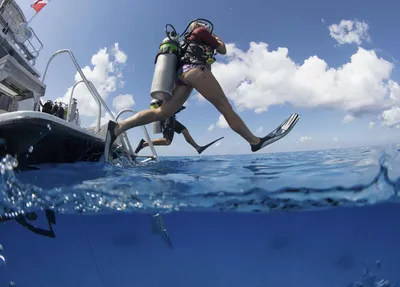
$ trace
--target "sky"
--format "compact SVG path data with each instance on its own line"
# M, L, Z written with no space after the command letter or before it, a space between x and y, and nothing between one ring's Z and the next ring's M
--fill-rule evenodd
M400 56L400 41L397 35L400 22L398 1L346 1L342 0L325 2L315 0L295 1L236 1L203 1L193 9L190 3L179 0L166 1L116 0L112 1L98 0L53 0L29 23L44 45L35 66L42 74L51 55L59 49L71 49L85 74L115 114L126 107L137 111L149 108L151 83L154 69L154 59L160 43L165 38L164 27L169 22L179 31L183 31L188 23L195 18L206 18L214 24L214 31L227 45L227 54L219 56L212 69L232 105L252 131L258 136L263 137L296 111L302 117L288 136L265 148L261 152L281 152L384 144L400 140L400 74L397 67ZM226 138L207 150L202 154L238 154L251 153L249 144L231 130L219 112L194 90L186 104L187 109L178 114L178 120L184 124L198 144L203 145L221 136ZM47 87L44 99L68 101L72 87L80 78L69 57L65 54L59 56L52 62L45 80ZM75 91L82 123L86 128L95 124L97 112L96 103L91 97L85 86L80 84ZM198 154L179 134L175 134L173 143L168 147L157 147L157 153L162 156L193 155ZM35 13L31 6L33 0L16 0L29 20ZM143 135L141 128L133 128L128 134L134 149ZM102 125L111 117L103 111ZM161 135L152 135L151 124L146 127L154 139ZM141 154L151 154L147 148Z

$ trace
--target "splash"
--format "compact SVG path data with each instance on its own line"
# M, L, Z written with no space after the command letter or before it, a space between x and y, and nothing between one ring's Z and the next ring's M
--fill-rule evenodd
M3 253L4 253L4 250L2 245L0 243L0 267L5 267L6 263L6 259Z
M46 209L53 209L61 213L106 212L143 212L162 213L182 210L252 212L291 211L308 210L349 206L361 206L398 201L400 160L397 151L381 153L371 148L293 153L209 157L167 158L156 164L130 165L121 161L114 165L105 165L101 163L83 163L42 166L41 170L24 172L17 174L14 170L18 163L11 155L4 158L0 165L2 179L0 183L1 196L0 201L0 214L7 217L14 217L22 213Z
M354 282L347 286L348 287L394 287L396 286L389 281L390 280L383 279L379 279L377 275L373 275L370 271L370 267L366 266L363 276L358 280ZM381 267L381 261L379 260L375 262L376 268L378 271Z

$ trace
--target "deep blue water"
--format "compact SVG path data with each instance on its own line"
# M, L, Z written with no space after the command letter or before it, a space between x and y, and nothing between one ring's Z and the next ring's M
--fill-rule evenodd
M0 224L0 242L6 262L0 269L0 287L8 286L11 280L18 286L91 286L283 286L335 287L366 286L400 286L398 267L400 255L399 207L398 200L400 161L396 147L365 147L361 148L291 153L162 158L160 163L129 166L121 162L114 165L81 163L70 165L44 165L41 169L19 173L12 170L12 161L4 162L0 168L2 173L0 206L3 216L14 216L9 211L36 211L39 216L34 225L46 227L42 209L49 208L56 210L55 238L48 238L32 233L13 220ZM153 233L151 217L156 212L161 212L172 246L168 245L162 233Z

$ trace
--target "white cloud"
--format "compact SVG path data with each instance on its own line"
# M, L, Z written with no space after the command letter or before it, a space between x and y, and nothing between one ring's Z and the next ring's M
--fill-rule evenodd
M120 51L119 44L117 43L115 43L113 48L112 49L112 53L114 56L115 57L115 61L121 64L125 64L127 60L127 56L126 53L121 50Z
M370 122L369 125L370 130L371 129L375 126L375 122Z
M113 106L118 112L125 109L130 109L135 103L133 96L129 94L121 94L123 95L119 95L113 98L113 103L112 101Z
M229 128L229 126L226 120L223 115L220 115L218 120L216 124L217 127L222 128Z
M249 50L245 51L238 48L233 44L227 44L227 63L214 63L213 72L220 83L228 98L237 109L244 110L249 109L260 113L268 110L270 106L277 105L290 104L295 107L306 108L313 108L318 107L331 108L343 111L355 118L365 113L378 114L393 105L393 100L388 95L396 89L396 82L390 81L390 76L394 67L392 63L377 57L376 52L359 47L356 53L351 56L350 61L337 68L330 67L325 61L316 56L312 56L305 60L302 64L298 64L289 57L287 48L279 48L274 51L269 51L267 43L259 43L251 42Z
M107 123L111 120L112 120L112 119L109 113L105 113L105 114L101 119L100 124L101 126L106 124ZM116 116L115 112L113 112L114 114L114 116Z
M333 140L333 142L338 142L338 137L334 137Z
M370 41L370 38L368 34L369 25L363 21L341 20L339 24L333 24L328 27L330 32L330 36L336 40L340 44L348 44L355 43L359 45L361 44L363 40Z
M345 115L345 116L342 121L342 123L348 123L354 120L355 118L354 116L350 115Z
M392 107L392 108L387 110L382 113L382 124L385 126L393 128L394 127L399 128L400 126L400 107L398 106L396 107Z
M100 122L100 126L104 125L110 121L111 119L112 121L112 119L109 113L107 112L106 111L102 117L101 116ZM97 123L97 117L92 123L91 125L90 123L90 127L95 127ZM116 114L113 110L112 112L115 117L116 115Z
M398 83L391 80L389 82L388 80L388 85L390 93L389 95L391 99L397 102L398 103L400 103L400 87Z
M299 142L307 142L312 140L312 137L305 136L301 136L299 140Z
M267 111L267 107L264 107L260 108L255 108L254 111L255 113L259 114L264 112Z
M400 87L398 83L391 80L388 82L389 94L389 98L394 102L393 106L382 112L381 119L383 127L384 126L391 128L399 128L400 126Z
M256 131L256 133L261 133L263 130L263 126L260 126Z
M123 86L121 68L127 59L126 54L119 49L118 42L110 50L109 52L107 48L100 49L97 53L92 56L91 61L92 68L89 66L85 66L82 70L88 80L92 82L102 98L106 100L109 94L117 90L117 86ZM79 111L81 116L92 116L97 115L98 109L96 101L95 101L84 83L80 83L75 89L73 96L77 98ZM62 101L68 104L72 88L71 86L63 97L55 100L57 101ZM74 83L76 83L82 79L77 71L75 75L75 79Z
M214 130L215 127L214 124L212 124L208 127L208 131L210 131Z
M215 147L218 147L221 143L222 142L217 142L215 145Z

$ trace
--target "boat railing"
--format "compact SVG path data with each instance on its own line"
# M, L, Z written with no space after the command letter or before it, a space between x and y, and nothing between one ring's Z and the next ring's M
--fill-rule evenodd
M67 113L67 119L69 119L71 111L71 109L73 101L73 97L75 89L79 84L84 83L84 80L81 80L74 84L74 85L71 91L68 108ZM101 104L100 100L97 97L93 96L94 100L97 102L98 110L98 114L102 114ZM95 132L98 133L100 132L101 120L101 116L99 119L99 116L96 120L96 127ZM89 91L90 93L90 88Z
M72 52L68 49L63 49L54 53L50 58L47 63L45 70L43 74L42 81L44 83L47 73L50 64L55 57L63 53L67 53L71 59L82 79L81 81L76 83L71 91L70 102L69 108L73 97L73 91L76 86L81 82L85 83L85 84L93 98L95 99L98 105L98 112L96 126L97 129L96 132L100 131L101 116L102 116L101 110L101 106L108 112L113 120L116 121L122 113L129 112L136 112L132 110L122 110L116 117L112 112L107 105L94 86L93 83L88 80L84 74ZM146 139L153 154L154 159L158 162L158 157L149 135L145 126L142 126ZM122 135L121 143L122 143L124 149L127 150L133 154L133 151L126 133L125 131ZM68 109L67 120L69 117L70 108Z
M147 130L145 127L146 126L142 126L146 139L149 144L149 146L156 161L158 161L158 156L155 149ZM116 121L118 121L118 118L123 114L129 112L136 114L137 112L133 110L129 109L124 109L119 112L116 117ZM129 141L126 135L127 144L129 148L133 155L133 151Z
M27 60L31 62L34 66L39 53L43 48L43 44L37 36L33 29L29 27L27 23L23 22L17 18L18 14L14 11L5 9L3 13L0 16L0 24L3 28L3 32L8 40L17 48L19 52L23 54Z

